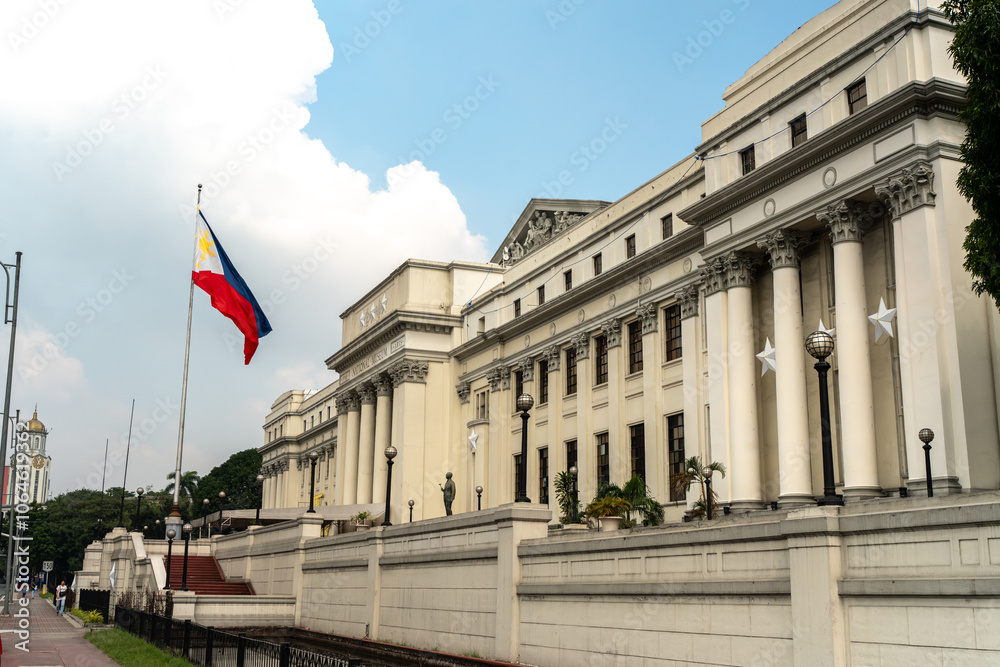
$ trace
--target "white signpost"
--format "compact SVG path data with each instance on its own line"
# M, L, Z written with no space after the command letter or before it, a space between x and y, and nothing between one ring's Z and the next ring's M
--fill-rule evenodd
M43 561L42 571L46 572L51 572L53 569L53 561Z

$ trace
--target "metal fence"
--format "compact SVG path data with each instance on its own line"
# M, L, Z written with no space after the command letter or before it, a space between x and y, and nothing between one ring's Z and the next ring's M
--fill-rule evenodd
M182 656L197 665L208 667L362 667L360 659L352 658L343 658L292 647L289 643L275 643L249 637L243 633L235 634L196 624L189 621L180 621L149 613L117 606L115 616L115 626L174 654Z
M111 590L86 589L79 590L79 608L83 611L88 611L95 610L100 612L105 619L108 619L111 608ZM72 604L68 604L68 608L72 608Z

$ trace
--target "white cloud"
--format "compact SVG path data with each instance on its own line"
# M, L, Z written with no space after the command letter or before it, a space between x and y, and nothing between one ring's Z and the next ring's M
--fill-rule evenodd
M407 257L485 259L486 240L470 233L458 202L436 174L415 163L391 170L388 190L372 190L368 176L335 159L322 143L308 136L309 104L315 100L315 76L331 64L334 49L310 1L242 2L220 18L212 2L193 0L155 3L126 0L6 0L0 10L0 197L6 202L5 219L17 222L0 237L0 259L11 262L14 249L25 250L21 312L37 324L19 329L18 347L38 351L44 337L78 323L81 332L44 374L14 386L14 407L38 401L40 417L55 429L50 445L61 453L53 473L55 493L75 486L75 471L87 470L126 426L130 398L137 398L137 417L152 419L158 401L179 401L193 228L190 210L198 181L204 184L203 211L256 296L268 304L275 333L263 340L254 363L246 369L230 322L211 310L204 295L196 295L184 468L204 472L236 451L260 444L264 406L295 382L329 382L322 361L339 347L340 312ZM140 444L135 481L160 486L173 466L177 414L157 423ZM135 277L89 320L82 314L119 270Z

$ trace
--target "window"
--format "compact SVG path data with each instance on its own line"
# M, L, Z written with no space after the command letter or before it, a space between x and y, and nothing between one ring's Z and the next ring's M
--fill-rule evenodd
M567 472L571 468L578 465L577 444L576 440L566 441L566 455Z
M610 482L609 452L609 435L606 433L596 435L597 447L597 481L598 485L605 484Z
M866 79L862 80L851 86L847 90L849 113L854 114L867 106L867 100Z
M641 322L637 320L628 325L629 364L629 374L636 373L643 371Z
M742 175L747 175L755 169L755 146L751 144L751 146L739 152L742 171L741 170Z
M566 359L566 396L577 394L577 380L576 349L574 346L566 349L565 357Z
M327 406L327 419L330 419L331 417L331 407L329 406Z
M485 316L478 319L478 324L477 335L481 336L485 334Z
M661 227L662 239L665 240L673 235L673 217L671 213L661 218Z
M633 234L626 238L625 242L626 248L626 258L633 258L636 254L636 246L635 235Z
M513 315L515 318L520 317L521 313L521 299L515 299L513 303Z
M305 419L303 419L303 432L307 431L308 429L308 421Z
M602 272L603 269L602 264L602 253L593 256L593 261L594 277L599 276Z
M313 428L315 425L315 417L313 416L314 417L310 417L310 428Z
M517 396L518 397L525 393L524 392L523 371L518 370L513 373L514 379L514 389L515 389L513 397L516 405ZM515 409L516 412L516 406Z
M521 488L520 480L521 462L521 455L516 453L513 457L514 469L513 481L514 485L513 496L515 499L519 497L519 491Z
M282 424L280 425L279 426L279 437L283 437L283 424Z
M489 416L488 412L489 406L489 390L483 390L475 393L475 418L478 420L488 420Z
M630 427L629 431L630 435L631 467L631 476L633 477L637 475L645 479L645 456L644 433L644 424L638 424Z
M546 505L549 503L548 484L548 448L540 448L539 453L539 502Z
M791 129L791 141L793 149L806 141L807 137L807 122L806 117L804 114L792 121L789 125Z
M668 361L680 359L682 355L682 347L680 305L674 305L666 308L664 312L665 316L665 339L666 343L665 360Z
M564 272L564 280L565 290L568 291L572 289L572 271L571 269Z
M538 363L538 400L540 405L548 402L549 387L548 368L548 360L540 360Z
M685 473L684 465L685 461L683 412L675 415L668 416L667 430L668 450L668 467L670 480L676 475ZM671 483L670 498L672 502L685 500L686 494L684 489L676 490Z
M607 337L603 335L595 336L595 385L600 385L608 382L608 354Z
M545 286L543 285L537 288L538 304L539 306L545 303Z

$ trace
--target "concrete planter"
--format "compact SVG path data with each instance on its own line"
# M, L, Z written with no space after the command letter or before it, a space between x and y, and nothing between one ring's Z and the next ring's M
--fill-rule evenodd
M622 522L622 518L617 516L608 516L606 517L599 517L599 520L602 532L607 532L618 531Z

